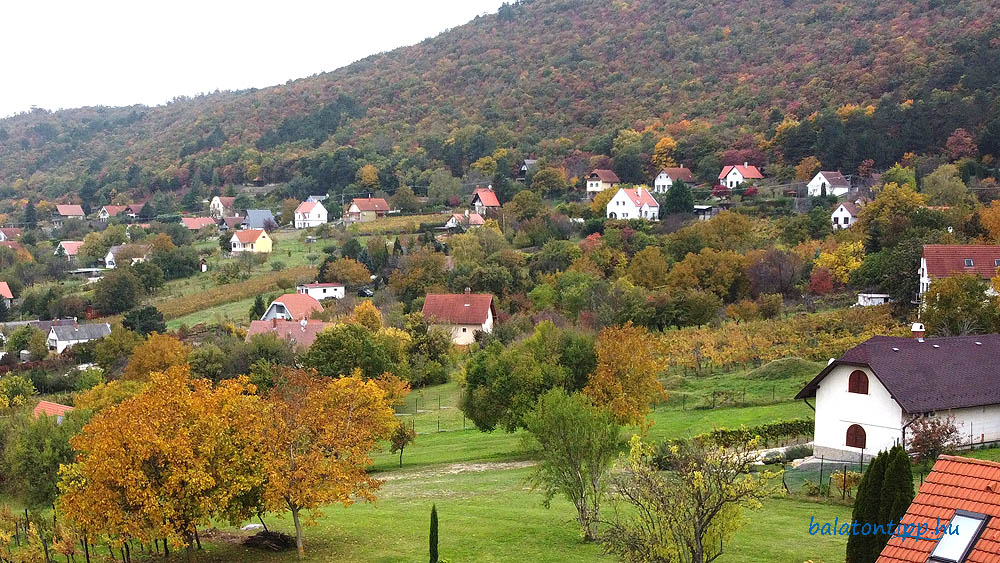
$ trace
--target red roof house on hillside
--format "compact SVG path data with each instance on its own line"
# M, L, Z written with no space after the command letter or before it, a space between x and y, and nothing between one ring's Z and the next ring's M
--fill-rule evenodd
M751 166L746 162L742 165L728 165L723 168L719 175L719 184L731 189L736 187L750 179L763 179L763 176L756 166Z
M7 282L3 281L4 282L0 282L0 298L2 298L7 308L10 308L13 295L11 290Z
M0 241L6 241L16 239L21 237L23 233L22 229L13 227L7 227L5 228L0 228Z
M669 167L667 168L662 168L654 179L653 183L654 189L657 193L666 193L675 182L680 181L689 184L695 184L696 180L691 170L685 167Z
M216 222L213 218L207 217L186 217L181 219L182 224L189 230L199 230L208 226L217 226Z
M74 409L72 407L52 402L41 400L33 410L32 413L33 418L38 418L43 415L56 417L58 423L61 423L66 414Z
M639 218L657 221L659 216L659 205L648 189L638 187L634 189L620 188L606 206L606 217L613 219L632 219Z
M246 339L248 342L253 335L273 333L279 338L291 342L294 347L308 349L315 340L318 334L327 327L333 324L317 320L309 320L303 319L297 322L274 318L270 320L253 320L247 333Z
M384 216L390 209L388 202L383 198L354 198L347 211L348 218L355 221L366 222L375 220L378 217Z
M268 321L275 319L282 319L290 321L298 321L310 318L313 312L322 311L323 308L319 301L310 295L297 293L289 293L277 297L270 305L261 320Z
M55 224L61 224L64 220L73 218L82 219L85 217L85 213L80 205L72 204L61 204L56 206L56 209L52 219Z
M589 197L593 198L599 192L615 187L620 181L619 177L611 170L605 169L595 169L588 177L586 191Z
M492 332L495 314L493 303L493 296L489 294L473 294L467 289L464 294L427 294L422 310L424 316L429 323L446 329L451 333L453 342L460 345L472 344L475 331Z
M941 455L900 522L904 525L926 526L925 531L919 534L919 539L901 534L894 535L882 551L876 563L975 562L1000 562L1000 463L962 457ZM940 532L935 529L940 525L955 532ZM915 528L909 536L918 536Z
M985 280L989 280L997 274L997 270L1000 265L1000 245L924 245L919 271L920 281L918 290L920 295L926 292L934 279L940 279L962 274L970 274Z

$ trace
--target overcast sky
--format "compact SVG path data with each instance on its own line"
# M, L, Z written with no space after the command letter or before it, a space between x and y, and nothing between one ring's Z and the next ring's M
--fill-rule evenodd
M411 44L466 22L480 14L496 12L503 0L369 0L285 1L177 0L163 3L153 0L114 1L110 0L1 0L0 13L0 118L35 107L55 109L94 105L161 104L176 96L230 89L267 86L341 67L368 55Z

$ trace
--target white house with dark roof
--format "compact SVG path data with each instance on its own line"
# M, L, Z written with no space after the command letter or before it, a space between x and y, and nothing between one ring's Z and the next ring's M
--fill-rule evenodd
M831 215L832 226L834 230L843 229L847 229L857 221L860 212L857 205L852 202L841 202L834 210Z
M678 180L688 184L694 184L696 180L691 170L685 167L662 168L653 181L653 188L656 193L666 193Z
M110 324L100 323L80 324L75 321L71 323L54 324L50 327L47 340L49 349L61 353L67 348L77 344L110 336L111 330Z
M850 180L845 177L838 171L819 171L807 184L807 194L811 197L816 197L830 195L838 197L845 195L850 191L851 185Z
M858 461L863 454L866 459L897 444L907 444L907 427L920 417L952 416L965 444L982 444L1000 440L1000 344L1000 334L933 338L924 338L923 325L915 322L912 337L876 336L848 351L838 359L833 360L795 396L815 408L814 455L828 459Z
M611 170L607 169L595 169L588 177L586 190L588 197L592 199L599 193L605 190L614 188L621 181L617 175Z

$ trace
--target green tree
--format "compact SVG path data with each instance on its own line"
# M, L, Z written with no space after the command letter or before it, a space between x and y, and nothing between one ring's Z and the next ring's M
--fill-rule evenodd
M416 437L415 431L404 422L400 420L395 427L390 437L390 444L391 446L390 453L394 453L399 452L399 467L402 467L403 461L403 452L406 446L414 441Z
M39 330L28 325L24 325L14 330L7 339L6 346L7 352L16 355L23 350L28 350L29 344L35 333L42 334Z
M48 509L52 507L59 493L58 486L60 465L73 463L76 455L68 440L80 430L80 417L70 412L64 420L58 422L55 417L43 416L36 418L22 417L17 421L3 451L7 484L29 507L37 509Z
M932 334L943 336L956 336L974 334L990 333L1000 328L1000 309L998 309L998 298L986 295L988 284L975 275L964 274L945 278L934 280L923 296L924 309L922 319Z
M214 381L218 381L222 379L222 375L226 367L227 357L220 347L210 342L208 342L193 348L190 353L188 359L192 374L196 377Z
M396 192L391 198L391 204L394 209L398 209L405 212L412 212L416 211L421 207L420 202L414 192L409 186L403 185L398 188Z
M459 198L461 190L461 180L453 176L445 167L432 171L429 178L428 195L431 203L435 205L442 205L449 204L452 198Z
M882 488L889 460L889 455L888 451L882 451L873 459L858 486L851 519L862 525L869 523L873 526L879 523L880 509L882 497ZM848 537L846 552L846 563L875 563L881 550L878 538L873 535L854 534Z
M333 378L351 375L354 369L360 369L366 379L375 378L386 372L393 372L395 368L388 353L364 327L354 323L347 323L328 328L319 334L306 355L305 362L306 366L314 368L320 375Z
M681 180L677 180L662 198L662 213L666 214L683 213L689 213L693 212L694 200L693 194L689 186Z
M121 268L108 271L102 279L95 284L93 300L95 306L102 314L111 315L122 313L136 306L143 291L141 282L134 272L127 268Z
M31 229L37 228L38 219L37 216L37 211L34 203L29 200L24 210L24 223Z
M893 525L898 524L906 512L914 498L913 478L911 462L907 453L902 446L898 445L889 450L889 456L882 487L879 510L879 522ZM891 535L888 529L887 533L879 535L878 551L881 552Z
M525 416L525 424L529 433L525 437L528 446L538 453L540 460L531 478L532 485L543 488L546 509L556 495L564 495L577 509L577 519L587 541L597 541L601 503L607 491L612 466L618 455L620 427L610 412L595 406L582 394L568 394L562 388L555 388L540 397L534 410Z
M945 164L940 166L924 178L922 184L922 192L926 194L930 205L941 206L971 206L975 204L975 198L962 180L958 167L952 164Z
M438 554L438 518L436 508L436 504L432 504L432 509L430 519L429 550L429 559L430 563L438 563L439 559Z
M167 329L163 314L154 306L148 305L144 307L127 312L123 319L122 326L127 329L137 333L143 336L147 336L154 332L165 333Z
M249 316L251 321L260 319L266 311L267 307L262 295L258 294L256 297L254 302L249 311Z
M43 360L48 356L49 352L46 334L36 330L32 333L28 343L28 348L30 360L34 362Z
M524 221L540 215L544 212L545 207L540 195L534 191L528 190L522 190L515 195L513 199L504 206L504 210L510 217L519 221Z
M531 181L531 189L538 193L552 196L560 194L566 190L567 186L567 180L563 172L556 168L548 167L542 169L535 173Z

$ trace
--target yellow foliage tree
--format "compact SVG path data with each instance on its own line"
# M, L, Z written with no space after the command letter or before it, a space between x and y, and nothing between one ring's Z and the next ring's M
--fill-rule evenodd
M620 423L643 425L652 400L657 397L666 398L666 393L658 379L658 374L662 371L656 360L653 338L645 327L635 326L629 322L622 327L608 327L601 331L596 346L598 364L595 373L591 375L584 391L596 404L607 407Z
M821 162L814 156L807 156L801 160L799 164L795 168L795 177L797 181L804 182L808 182L821 168Z
M652 289L664 285L667 276L668 268L667 260L658 246L648 246L635 255L628 267L628 277L636 284L648 289Z
M352 258L346 257L342 257L332 262L328 263L324 275L324 281L329 282L341 283L350 286L360 286L370 283L371 279L371 273L364 264Z
M840 245L832 252L822 252L816 260L815 267L829 269L834 279L841 284L845 284L849 281L851 273L860 267L865 255L863 242L859 241Z
M171 367L185 365L190 352L190 348L172 336L155 333L152 333L145 342L134 348L122 376L124 380L143 381L149 381L150 375L155 372L162 372Z
M980 223L986 230L988 234L990 242L995 243L1000 243L1000 201L994 200L988 207L984 207L979 210L979 217Z
M366 299L357 304L354 309L351 316L351 322L357 323L372 332L376 332L382 328L382 316L380 311L375 306L372 301Z
M607 205L614 196L617 191L616 189L606 189L596 194L596 195L591 204L591 211L595 216L604 217L607 211Z
M373 189L379 187L379 171L373 164L366 164L360 168L357 173L357 179L363 187Z
M671 136L665 136L658 141L655 146L652 161L658 168L676 167L676 161L674 160L673 155L677 148L677 143Z

